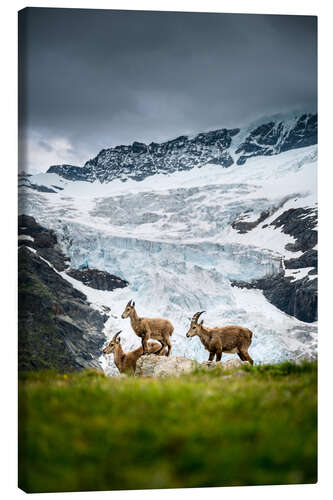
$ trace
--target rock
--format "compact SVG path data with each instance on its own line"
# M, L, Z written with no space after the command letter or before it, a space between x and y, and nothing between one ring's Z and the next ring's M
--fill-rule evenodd
M245 365L249 365L250 367L250 363L247 361L243 361L237 358L233 358L224 363L222 363L224 371L225 370L232 370L238 368L239 368Z
M182 374L189 373L197 368L200 364L195 361L181 356L175 357L158 356L153 354L141 356L137 362L135 376L152 377L157 377L178 376Z
M47 172L50 173L54 173L68 180L86 181L87 180L88 170L83 167L76 166L64 164L62 165L54 165L50 167L49 168Z
M25 215L20 215L18 218L18 232L19 236L18 241L19 246L22 245L28 246L39 252L37 253L49 262L59 271L65 270L68 265L69 258L64 254L59 245L55 232L40 225L33 217Z
M192 372L200 367L208 370L213 369L218 367L225 371L233 370L249 364L247 361L244 362L237 358L230 359L224 363L222 362L206 362L200 363L182 356L174 357L159 356L151 354L140 357L136 366L135 376L152 377L180 376L180 375Z
M211 362L207 361L200 364L200 366L204 368L209 370L211 369L220 368L225 371L231 370L242 367L242 366L246 365L250 365L248 361L243 361L238 358L233 358L225 362L219 361L221 362Z
M232 222L231 225L238 233L243 234L248 232L256 227L262 222L268 218L271 214L270 210L266 210L261 212L259 217L254 221L250 222L247 222L242 215Z
M246 282L231 281L231 285L241 288L254 289L260 289L267 300L275 306L286 313L302 321L309 323L315 322L318 318L317 313L317 303L318 299L317 292L317 278L309 279L308 275L303 278L296 280L290 277L287 277L280 273L279 275L273 276L251 281L250 283Z
M300 257L296 258L289 259L284 261L285 268L288 269L300 269L302 268L313 267L315 271L310 274L317 274L318 260L317 254L317 250L311 249L302 254Z
M95 289L103 290L112 291L118 288L123 288L128 286L128 282L120 278L105 271L95 269L85 268L83 269L70 269L66 271L68 275Z
M27 187L31 189L35 190L39 192L50 193L56 193L57 191L46 186L39 185L31 183L28 184L24 186Z
M317 250L314 248L317 243L317 207L307 207L305 208L289 209L285 211L269 224L275 228L279 228L282 232L291 236L295 239L295 243L290 243L286 245L286 249L295 252L301 251L302 255L296 258L285 259L279 274L269 276L249 282L242 282L232 281L231 285L241 288L256 289L262 290L264 295L268 301L286 313L302 321L310 323L318 320L317 311L317 278L312 277L317 274ZM314 267L302 278L297 280L297 272L292 276L286 274L284 268L288 270L290 269L295 270Z
M288 195L282 199L279 203L269 209L262 211L259 215L256 220L249 221L247 220L249 216L252 216L252 211L248 210L238 215L236 219L230 225L241 234L247 233L256 227L264 221L269 217L270 217L281 208L282 208L284 204L294 197L294 195ZM263 228L268 227L268 224L262 226Z
M200 363L200 365L201 368L209 370L214 369L218 367L222 368L222 362L215 362L207 361Z
M305 252L317 245L317 220L318 218L317 209L312 207L305 208L299 207L301 208L292 208L285 211L270 224L275 228L280 228L282 232L291 236L296 239L295 243L288 244L285 249L295 252L301 251Z

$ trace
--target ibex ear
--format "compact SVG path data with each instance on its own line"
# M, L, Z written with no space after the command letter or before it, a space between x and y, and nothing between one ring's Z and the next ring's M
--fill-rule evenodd
M118 336L116 340L116 343L120 343L120 339L121 340L119 336Z
M202 325L203 324L203 320L200 320L202 321L198 324Z
M134 308L135 304L135 303L134 300L132 305Z

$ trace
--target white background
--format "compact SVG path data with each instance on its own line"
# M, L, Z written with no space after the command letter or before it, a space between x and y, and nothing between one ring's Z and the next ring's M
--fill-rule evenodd
M114 1L88 0L25 2L13 0L1 7L1 80L1 153L0 213L1 225L1 256L0 265L1 287L1 330L0 334L1 358L1 411L1 442L0 490L2 497L8 499L21 497L26 494L17 489L17 298L17 240L16 236L17 230L17 11L27 6L42 7L110 8L118 9L191 11L312 15L318 15L319 39L319 248L320 253L319 270L320 277L319 298L319 471L319 481L317 485L292 486L249 487L111 492L61 494L61 499L87 498L138 499L201 498L205 496L215 499L225 496L230 500L241 498L258 499L296 498L301 496L303 500L332 497L333 461L332 437L333 419L332 409L333 361L333 326L331 322L333 314L333 286L332 273L333 251L333 196L332 192L333 170L333 114L332 103L333 83L332 79L333 21L332 3L325 0L289 0L269 1L247 0L218 1L208 0L201 2L196 0ZM41 500L51 496L43 494L38 496Z

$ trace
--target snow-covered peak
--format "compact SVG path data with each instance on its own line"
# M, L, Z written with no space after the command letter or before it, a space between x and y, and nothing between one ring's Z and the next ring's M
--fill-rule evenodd
M313 145L317 143L317 115L306 113L300 115L295 114L289 115L283 119L278 115L252 125L243 134L238 137L238 142L234 143L234 152L237 159L237 165L243 165L249 158L259 156L270 156L291 150Z
M279 115L260 119L246 127L229 129L225 128L197 134L193 137L183 136L158 144L153 142L149 144L134 142L130 145L121 145L111 148L101 150L96 157L86 162L83 167L67 165L55 165L50 167L47 172L56 174L68 180L107 183L117 179L124 182L130 179L141 181L146 178L158 174L171 174L178 171L186 171L209 164L214 165L218 168L227 168L235 164L242 165L251 157L262 156L271 156L279 153L312 145L317 144L317 115L309 113L297 114L293 113L283 117Z

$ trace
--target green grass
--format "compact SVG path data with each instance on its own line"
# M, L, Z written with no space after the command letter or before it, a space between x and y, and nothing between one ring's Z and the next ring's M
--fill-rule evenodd
M32 372L21 376L19 384L19 487L28 492L54 492L59 491L169 488L212 486L282 484L289 483L315 483L317 478L317 366L313 363L295 364L285 363L279 365L250 367L242 375L231 377L218 371L200 372L177 379L106 378L102 373L90 372L62 375L50 372Z

